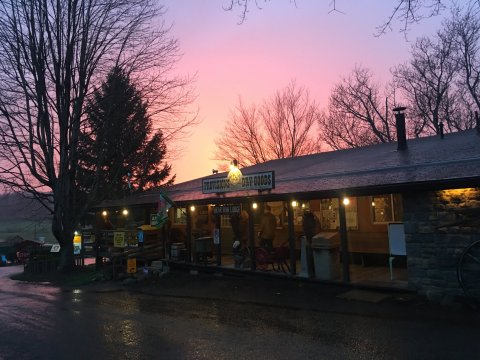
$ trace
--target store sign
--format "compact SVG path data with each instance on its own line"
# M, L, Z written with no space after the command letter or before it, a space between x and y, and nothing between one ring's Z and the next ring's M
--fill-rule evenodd
M93 244L95 241L95 234L93 234L89 231L83 231L82 234L84 246L86 244Z
M158 226L160 222L159 223L159 218L158 214L154 213L155 214L150 214L150 224L153 228L154 227Z
M274 188L274 171L264 172L245 175L242 176L240 181L236 184L230 181L229 177L202 179L202 193L206 194L209 193L222 193L234 191L257 190L268 190Z
M221 206L215 206L213 209L213 214L216 215L224 215L239 214L241 211L241 206L239 205L225 205Z
M114 247L123 248L125 247L125 233L123 232L114 232L114 236L113 243Z
M137 272L137 269L136 258L128 258L127 261L127 271L129 274L133 274Z
M73 239L74 251L74 255L79 255L81 252L82 243L81 242L81 235L75 235Z

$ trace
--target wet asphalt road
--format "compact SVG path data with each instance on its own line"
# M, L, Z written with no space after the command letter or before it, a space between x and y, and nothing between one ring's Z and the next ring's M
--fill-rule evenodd
M0 359L478 359L480 355L480 326L473 322L427 319L416 319L411 316L379 316L338 310L328 311L251 301L236 301L175 293L175 289L162 295L142 291L75 289L65 290L47 285L35 285L11 281L8 276L22 269L18 267L0 267Z

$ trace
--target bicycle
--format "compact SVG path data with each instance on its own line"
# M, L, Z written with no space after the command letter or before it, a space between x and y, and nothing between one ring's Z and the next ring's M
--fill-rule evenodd
M457 279L465 295L469 298L479 301L480 299L480 240L476 240L465 248L459 258L457 265Z

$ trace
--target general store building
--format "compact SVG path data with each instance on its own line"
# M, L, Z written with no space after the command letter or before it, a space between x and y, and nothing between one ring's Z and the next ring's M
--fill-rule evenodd
M328 281L412 289L433 298L463 296L457 278L457 262L464 248L479 237L480 229L476 220L480 207L480 137L477 129L460 132L351 149L270 161L241 169L241 178L234 174L233 184L227 173L212 175L178 184L164 191L176 204L169 211L169 227L162 231L151 228L150 237L160 239L168 232L165 245L166 255L172 263L182 263L219 269L232 269L240 271L265 271L288 277L306 277ZM273 247L287 249L279 261L286 265L259 263L255 256L241 264L235 262L233 246L238 236L232 228L232 217L237 217L246 224L241 236L244 245L252 249L258 247L258 229L263 210L268 205L278 221ZM119 213L123 207L130 207L130 218L119 223L119 228L126 229L153 225L149 222L157 211L159 191L152 191L121 201L104 203L98 214L106 209L111 213ZM304 213L312 213L316 219L315 234L310 247L304 236Z

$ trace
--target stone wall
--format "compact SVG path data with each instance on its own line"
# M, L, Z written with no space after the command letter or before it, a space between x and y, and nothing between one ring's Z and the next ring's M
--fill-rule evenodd
M470 188L430 192L412 192L403 194L404 215L409 283L413 288L433 301L447 301L463 295L457 279L457 262L464 248L474 240L480 239L480 222L468 222L461 224L457 223L467 218L460 212L468 208L480 207L480 188Z

